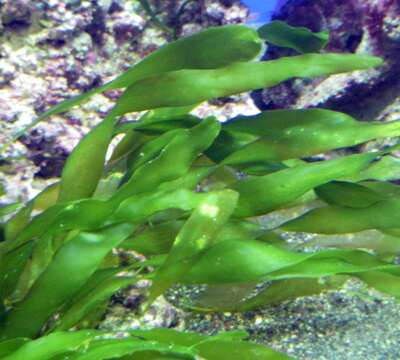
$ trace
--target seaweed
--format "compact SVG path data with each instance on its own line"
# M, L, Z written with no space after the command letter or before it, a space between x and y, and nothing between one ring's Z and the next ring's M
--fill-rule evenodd
M200 284L210 286L191 310L196 311L244 311L299 296L313 294L339 287L348 277L356 277L381 291L400 298L400 267L389 260L399 252L399 187L389 181L398 174L398 160L393 156L398 146L316 162L305 161L309 156L385 137L399 138L399 121L383 124L375 122L362 123L345 114L321 109L269 111L250 117L240 116L221 124L214 117L200 118L190 113L199 103L219 97L271 86L294 77L316 77L380 66L382 60L372 56L348 54L316 54L326 43L327 34L316 34L280 23L261 28L259 32L241 25L212 28L165 46L106 85L60 104L40 116L30 127L49 116L80 104L93 94L113 88L124 88L123 92L106 118L86 135L68 158L59 183L47 188L17 211L13 206L1 209L1 217L13 211L13 216L2 224L2 240L0 244L0 293L1 303L0 356L4 359L160 359L196 358L221 359L228 350L231 359L287 359L286 355L246 341L247 333L239 331L222 333L211 337L165 329L129 331L123 335L95 330L96 323L111 295L144 279L152 280L143 312L159 296L176 284ZM297 252L283 240L285 230L359 237L356 242L315 240L320 250L313 252ZM264 38L275 45L289 46L306 54L264 62L255 61ZM292 209L300 204L310 210L301 216L296 215L276 227L263 228L258 219L277 210ZM218 291L237 286L250 291L226 305L218 301ZM115 248L140 253L146 260L119 261ZM120 123L122 115L146 110L138 122ZM266 282L270 284L255 296L249 298L253 285ZM122 133L122 139L108 158L111 141ZM375 235L363 241L364 231L374 231Z

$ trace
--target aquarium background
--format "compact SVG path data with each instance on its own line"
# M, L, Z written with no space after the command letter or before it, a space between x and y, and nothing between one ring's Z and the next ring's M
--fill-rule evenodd
M113 78L117 74L172 39L171 33L150 19L149 15L138 2L129 0L0 0L0 144L6 144L13 133L32 121L40 113L62 100L90 89ZM221 121L240 113L251 114L268 109L321 107L346 112L360 119L388 121L398 119L400 114L400 3L395 0L303 0L271 1L201 0L191 2L179 13L181 2L171 0L149 1L163 24L178 36L187 35L206 27L232 23L248 23L255 26L273 19L285 20L292 25L309 27L312 31L330 30L331 36L328 47L329 51L374 54L385 58L385 67L366 72L332 76L326 79L289 81L271 89L218 100L201 107L197 112L203 116L216 113ZM400 359L400 306L392 299L368 288L357 282L350 282L344 289L323 295L298 299L259 311L235 315L230 313L198 315L185 312L161 298L144 318L139 319L134 316L141 301L140 289L132 289L113 298L108 315L101 326L105 329L122 329L134 325L161 326L210 333L225 329L247 328L254 339L301 359ZM57 181L66 158L82 136L105 116L118 92L111 91L97 96L84 106L53 117L32 130L10 146L1 159L0 181L6 185L7 195L0 202L27 201L47 185ZM262 57L270 59L295 54L290 50L269 46ZM171 293L169 300L184 295Z

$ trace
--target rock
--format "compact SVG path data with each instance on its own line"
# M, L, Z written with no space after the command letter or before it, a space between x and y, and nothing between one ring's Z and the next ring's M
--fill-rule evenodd
M134 42L143 31L145 24L145 22L143 18L136 14L133 13L128 16L114 16L115 20L113 27L113 33L116 40L119 44L126 42Z
M93 42L100 45L103 44L104 39L103 38L103 34L107 31L105 20L106 22L106 14L104 5L100 3L92 3L91 12L91 18L89 23L85 26L84 30L91 35Z
M66 0L65 2L67 7L71 7L78 6L81 4L81 0Z
M274 14L272 19L283 20L294 26L305 26L314 31L329 30L331 34L331 38L327 47L328 51L339 52L371 54L383 57L385 61L385 65L377 69L349 74L337 75L325 79L307 80L292 80L267 90L253 92L253 98L260 109L323 107L346 112L361 119L370 120L374 119L391 120L399 116L400 104L400 2L396 0L340 0L333 2L329 0L289 0L284 2ZM283 56L294 55L292 51L271 46L267 49L264 59L271 59Z
M122 11L124 9L123 5L122 0L113 0L108 10L108 13L111 14L113 13Z
M9 84L12 79L14 78L15 70L16 70L14 65L10 64L6 61L4 59L0 59L0 86L3 86Z
M36 129L30 132L29 136L23 136L20 141L26 146L29 151L29 158L37 168L35 175L44 179L59 177L65 161L68 155L67 150L58 144L55 137L46 135L43 129Z
M2 3L0 3L0 14L1 22L4 27L14 28L29 27L31 23L32 10L31 2L28 0L6 0Z
M195 32L204 27L216 26L228 23L241 23L249 15L248 11L239 0L221 0L217 1L209 0L187 1L166 0L164 1L154 1L155 10L165 19L165 24L172 29L178 37Z

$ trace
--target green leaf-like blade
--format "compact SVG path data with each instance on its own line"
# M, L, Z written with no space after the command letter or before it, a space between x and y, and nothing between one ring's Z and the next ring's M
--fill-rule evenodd
M33 211L43 211L55 204L58 196L59 186L57 183L47 187L31 200L10 219L5 225L5 235L6 241L13 241L22 231L26 227L29 222L31 215Z
M73 296L97 269L106 255L133 232L134 225L126 224L120 224L95 233L80 233L60 248L47 268L38 279L25 298L7 317L0 335L4 338L9 338L22 336L31 337L37 335L46 321L61 305L70 300Z
M30 340L31 339L25 338L13 338L15 339L8 340L1 342L0 343L0 357L3 358L9 355L15 351Z
M57 323L57 326L51 331L59 331L68 330L80 322L81 320L98 306L110 299L113 294L137 281L137 278L127 277L112 277L103 281L85 296L82 296L65 311L63 313Z
M274 45L293 49L301 53L306 53L317 52L325 47L329 40L329 34L327 31L317 32L313 32L304 27L293 27L282 21L273 21L257 29L261 38Z
M125 249L133 250L148 256L167 254L170 250L176 237L184 224L184 220L174 220L155 225L151 225L146 229L138 234L135 234L122 243L121 247ZM259 226L250 222L240 221L230 221L224 226L216 236L214 242L219 242L227 240L238 240L244 238L254 239L261 231Z
M223 163L231 165L261 161L278 161L306 157L326 152L338 148L353 146L379 137L392 137L400 135L400 122L383 123L379 122L360 122L343 113L321 109L305 109L303 110L282 110L266 111L254 116L240 116L223 124L223 132L228 132L237 136L237 133L256 136L255 141L251 141L224 159Z
M101 335L101 333L93 330L89 331L82 331L67 333L55 333L39 339L25 343L18 350L3 358L3 360L23 360L27 359L32 360L49 360L58 355L77 349L81 346L90 341L96 336Z
M136 356L134 354L146 351L155 351L161 354L168 354L173 358L174 356L189 360L195 360L197 353L196 351L188 347L184 347L177 345L169 345L155 341L145 341L133 338L124 338L118 339L114 339L96 340L91 343L87 349L84 349L71 357L71 360L97 360L121 358L130 355Z
M194 347L205 359L218 360L229 354L229 359L234 360L290 360L292 358L285 354L276 351L259 344L242 341L232 341L217 340L197 345Z
M138 167L131 177L113 196L112 201L117 203L130 196L142 192L151 191L157 188L161 183L174 180L186 174L193 162L200 154L203 151L209 147L219 133L221 126L214 118L207 118L194 127L186 130L171 130L174 136L170 137L167 133L154 140L146 146L146 152L143 157L148 157L148 161L143 163L140 159L134 164ZM154 150L153 143L157 143ZM164 139L160 144L160 138Z
M249 292L254 289L254 285L246 291L240 299L238 299L231 295L236 294L236 288L240 286L246 286L241 284L236 286L233 290L233 294L228 294L230 298L228 302L223 298L221 299L220 291L227 291L226 287L230 288L234 285L217 285L211 286L197 298L195 304L196 310L207 311L216 311L243 312L281 303L281 302L300 297L314 295L327 291L339 288L344 283L347 278L346 276L337 276L326 279L316 279L310 278L300 279L300 278L275 281L268 283L265 288L255 296L248 298Z
M329 234L331 235L322 234L316 235L311 241L307 242L307 246L311 247L326 248L351 248L369 249L379 254L385 255L396 254L400 253L400 237L392 235L375 230L367 230L363 232L339 234Z
M287 231L295 231L324 234L339 234L359 232L365 230L376 229L385 231L398 228L400 223L400 201L396 199L391 200L384 200L373 204L367 207L357 208L330 206L323 207L312 210L299 217L284 224L281 228Z
M358 277L368 285L373 287L382 292L390 295L394 297L398 300L400 299L400 284L399 277L388 273L381 272L375 271L362 273L355 275Z
M376 156L372 153L370 154L352 155L327 161L312 163L307 163L282 170L264 176L252 177L239 181L232 186L234 190L238 191L240 195L238 207L235 211L235 214L242 217L261 215L286 205L292 202L307 192L315 187L336 179L356 173L366 167Z
M393 156L385 156L377 162L373 163L364 170L357 174L356 174L348 179L356 182L366 180L376 180L385 181L398 180L400 177L400 158Z
M382 59L373 56L346 54L335 54L312 54L283 58L276 60L261 62L236 63L226 67L210 70L186 70L174 71L149 77L135 83L126 89L124 93L117 102L115 109L116 115L123 115L127 113L164 107L175 107L191 105L215 98L236 94L257 89L271 87L291 78L296 77L309 78L371 68L382 64Z
M198 353L200 357L209 360L217 360L224 359L229 352L229 359L236 360L288 360L291 358L286 355L275 351L264 346L240 340L247 334L241 331L236 331L224 332L215 336L206 336L188 332L179 332L169 329L157 329L148 331L138 330L133 330L131 333L147 340L155 340L174 345L190 346L194 348Z
M33 243L27 243L19 247L8 253L0 254L0 299L2 300L6 297L12 293L24 268L26 263L32 253Z
M98 184L103 172L105 159L107 150L113 135L116 119L112 111L107 118L88 133L75 148L68 158L61 175L60 191L58 201L63 202L89 197L93 194Z
M242 283L267 280L280 280L296 278L316 278L341 274L355 274L368 271L384 271L394 269L399 270L399 266L385 262L363 251L331 250L314 253L297 253L260 242L250 240L248 241L227 241L216 244L205 253L182 280L186 283L217 284Z
M363 185L355 183L340 181L335 181L316 187L314 191L320 199L330 205L345 206L343 207L361 208L370 206L378 202L388 198L388 197L373 190Z
M180 279L191 267L199 255L212 244L219 231L228 220L232 213L236 205L238 194L230 190L222 190L224 191L213 193L209 193L194 211L188 220L178 234L166 260L157 272L154 278L149 298L151 302Z

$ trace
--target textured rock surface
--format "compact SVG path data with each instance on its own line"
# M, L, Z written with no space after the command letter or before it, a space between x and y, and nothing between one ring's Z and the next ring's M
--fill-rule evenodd
M0 144L4 144L12 133L34 120L36 116L56 103L106 82L172 38L172 33L164 31L154 25L138 2L129 0L0 0ZM5 176L0 173L0 177L6 178L10 201L18 197L24 200L33 195L49 181L59 176L65 159L82 136L105 115L117 93L110 92L103 95L95 96L90 102L67 113L55 116L41 124L9 148L5 156L12 160L12 167ZM236 0L213 1L209 0L192 1L179 11L183 2L173 0L163 1L155 0L150 3L169 28L174 28L177 36L186 35L208 26L241 22L246 18L248 11Z
M390 120L400 117L400 2L396 0L288 0L283 2L279 9L272 18L287 21L290 25L305 26L316 32L327 28L331 33L331 38L327 48L329 51L359 53L367 53L382 56L385 60L385 66L378 69L365 72L355 72L351 75L337 75L321 80L296 80L287 82L267 91L258 91L252 95L260 109L275 109L289 107L295 108L312 107L321 107L344 111L365 120L375 119ZM290 51L270 47L265 54L265 58L275 58L280 56L294 54Z

